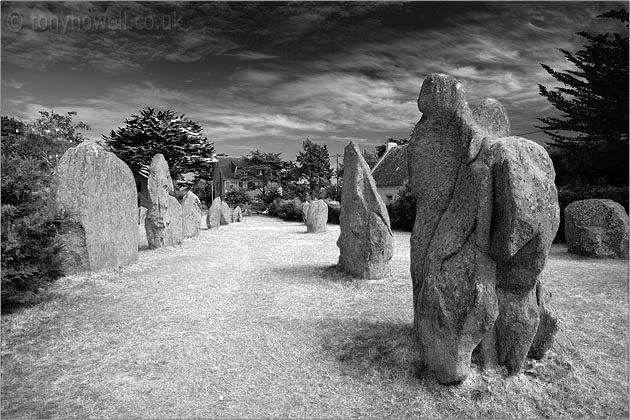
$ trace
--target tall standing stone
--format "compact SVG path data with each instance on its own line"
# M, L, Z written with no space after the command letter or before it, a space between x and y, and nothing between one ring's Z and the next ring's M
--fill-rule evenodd
M216 197L213 201L208 211L207 218L207 225L208 229L218 229L221 224L222 209L221 208L222 202L220 197Z
M326 203L322 200L314 200L309 207L307 217L307 233L318 233L325 232L328 218L328 207Z
M230 223L232 221L231 212L227 202L223 201L221 203L221 213L220 224L222 225L226 225Z
M199 231L201 224L202 213L200 200L192 191L188 191L185 195L182 202L182 212L183 234L185 238L197 237L199 235Z
M145 221L145 225L149 247L154 248L180 245L183 238L182 217L182 208L176 198L170 195L174 190L173 183L169 170L168 164L162 154L156 154L153 158L149 170L149 175L147 183L147 189L151 205L147 213Z
M114 155L93 142L87 141L75 147L68 149L61 159L55 171L55 185L54 198L57 209L71 216L72 221L65 225L66 229L61 234L59 240L66 245L64 252L65 256L64 271L69 274L87 270L96 270L114 268L136 262L138 253L138 213L136 188L132 172L126 164Z
M380 279L390 274L390 261L393 255L393 238L387 209L378 192L369 167L356 145L351 142L344 148L344 170L340 217L340 227L341 233L337 242L340 252L338 267L355 277L366 279Z
M496 100L485 100L473 113L468 106L461 84L449 76L431 73L424 81L417 104L423 116L414 129L408 151L411 189L416 199L416 218L411 239L411 267L414 303L414 320L422 362L435 373L439 382L445 384L461 382L467 375L473 350L477 348L485 366L506 365L510 373L517 373L534 340L542 313L549 315L536 293L536 287L542 289L541 274L551 242L558 225L558 208L553 169L549 158L541 147L525 139L505 136L509 133L509 121L503 108ZM545 336L538 339L539 348L545 347L552 337ZM556 333L550 327L547 334Z
M628 258L628 217L622 205L611 200L603 199L589 199L573 202L565 208L565 234L569 252L585 256L604 258Z

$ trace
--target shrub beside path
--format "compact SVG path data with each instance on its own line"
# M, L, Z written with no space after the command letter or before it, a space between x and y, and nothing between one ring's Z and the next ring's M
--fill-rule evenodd
M413 305L409 275L409 233L395 232L391 278L377 281L354 281L336 271L338 226L329 224L327 233L306 234L304 224L253 215L245 223L225 225L218 231L202 230L199 238L185 241L182 247L140 251L139 263L117 270L61 278L49 291L47 300L38 306L2 317L2 417L53 418L134 417L138 418L299 417L398 417L492 417L627 416L627 378L613 376L628 371L623 333L597 348L597 354L606 353L595 366L589 359L588 348L577 347L574 359L550 358L540 373L504 378L501 373L486 375L475 373L460 387L440 387L432 377L416 377L411 331ZM592 292L609 302L589 312L595 321L569 314L576 309L559 301L560 317L567 319L567 330L590 328L608 336L625 322L622 317L627 309L627 267L616 262L593 267L590 261L568 257L583 277L606 269L608 284L624 290L582 288L577 279L566 290L546 282L555 293L581 293L587 300ZM567 256L559 253L550 259L550 276L560 281ZM616 325L600 326L603 316Z

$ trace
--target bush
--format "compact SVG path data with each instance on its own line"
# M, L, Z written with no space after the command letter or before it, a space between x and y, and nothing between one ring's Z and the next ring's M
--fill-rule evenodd
M37 149L25 150L20 138L2 137L1 174L1 190L2 196L1 215L2 219L1 240L1 293L2 311L7 312L21 305L38 301L38 294L46 285L62 275L61 265L60 246L54 241L61 224L70 219L62 215L56 215L51 203L51 174L47 163Z
M628 213L628 187L580 185L572 185L570 186L558 187L558 195L560 210L560 224L554 242L566 242L564 227L564 211L567 206L575 201L589 199L610 199L622 205Z
M244 191L240 190L233 190L226 193L224 197L229 206L233 207L240 206L243 208L250 204L251 200L250 196Z
M392 229L395 229L407 231L412 231L415 220L416 212L416 201L412 194L409 184L405 184L399 191L394 200L386 204L387 209L390 219Z
M273 202L269 208L269 215L280 218L284 220L293 221L302 221L302 208L303 204L297 199L291 200L287 200L280 198L276 198Z

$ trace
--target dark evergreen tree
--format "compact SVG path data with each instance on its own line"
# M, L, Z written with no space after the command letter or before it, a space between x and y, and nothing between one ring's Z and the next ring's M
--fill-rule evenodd
M112 130L110 136L103 136L108 149L114 153L134 171L141 173L148 174L148 169L154 154L162 153L169 165L172 178L181 186L191 187L199 180L211 180L215 159L214 145L203 135L201 126L184 115L179 115L170 110L158 110L148 107L137 115L133 115L125 121L125 126ZM193 175L185 179L180 176L189 173Z
M550 90L539 84L540 94L549 100L561 113L560 117L538 118L544 124L538 127L552 139L550 146L577 149L615 150L621 153L625 151L626 159L628 154L628 124L629 120L628 95L629 82L628 65L628 37L626 33L600 34L576 33L587 41L587 45L575 53L560 49L569 62L573 63L578 70L557 71L544 64L541 65L548 73L565 86ZM597 17L620 20L628 25L628 10L620 9L607 12Z

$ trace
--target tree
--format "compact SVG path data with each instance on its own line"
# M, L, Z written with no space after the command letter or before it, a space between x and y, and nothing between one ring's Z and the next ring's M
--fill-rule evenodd
M53 138L61 138L73 146L87 139L80 133L75 130L89 130L90 126L83 122L73 123L72 117L78 114L74 111L69 111L64 115L58 114L51 110L51 112L43 111L39 111L40 117L32 125L33 130L39 134L45 136L49 136Z
M172 178L177 182L179 186L191 187L199 180L211 180L215 160L215 152L214 145L203 135L201 126L184 115L179 115L170 110L161 110L157 111L149 107L125 120L125 126L112 130L109 136L103 136L107 148L115 154L129 166L135 172L147 174L151 161L155 154L162 153L169 165ZM180 175L191 173L192 177L185 179Z
M256 188L260 190L263 195L267 193L267 188L270 183L280 183L282 176L282 172L286 170L288 164L280 158L280 153L267 153L256 150L243 157L244 165L241 171L241 175L240 179L247 182L253 182Z
M312 197L318 197L322 188L325 188L331 184L330 179L334 171L330 168L330 159L327 147L326 145L321 146L307 139L303 144L303 151L298 153L297 158L297 165L294 166L293 170L295 174L294 178L298 180L304 180L308 184L310 193Z
M49 153L58 144L64 150L71 146L71 142L50 137L51 131L45 136L29 129L29 125L12 118L2 117L1 164L1 218L2 223L1 236L1 299L3 312L26 303L37 301L39 291L62 274L60 248L55 239L58 230L62 224L69 221L66 216L57 213L51 198L53 165L49 159ZM72 127L71 119L63 119Z
M545 86L539 85L540 94L563 114L559 117L538 118L544 125L538 127L552 139L549 145L562 148L612 150L628 155L628 82L628 36L619 33L593 34L580 32L576 34L587 40L587 45L575 53L560 49L569 62L573 63L578 70L555 71L542 63L544 70L565 86L549 91ZM599 18L616 19L626 23L628 28L628 11L620 9L610 11L598 16ZM568 135L572 132L577 135Z

